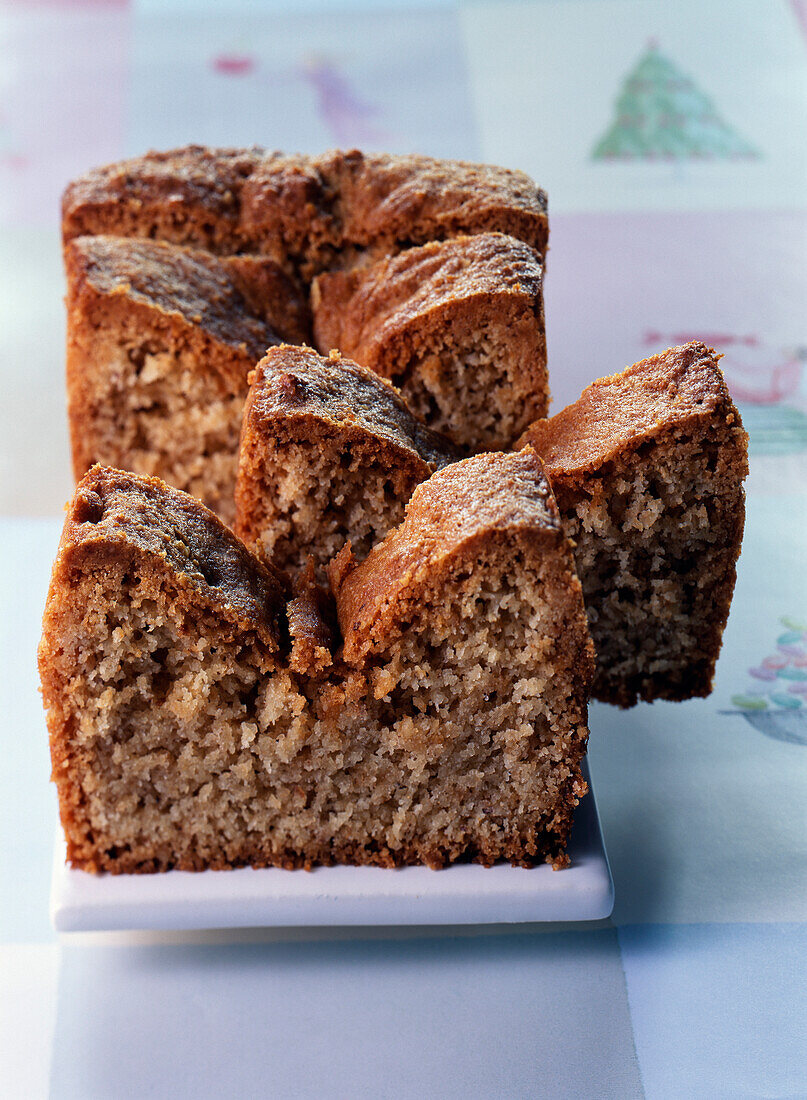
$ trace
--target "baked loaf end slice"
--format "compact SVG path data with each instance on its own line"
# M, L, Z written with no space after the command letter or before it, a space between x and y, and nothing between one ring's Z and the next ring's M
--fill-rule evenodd
M511 234L545 253L548 232L546 195L523 173L498 167L424 157L335 151L320 156L282 155L256 147L249 149L212 149L194 146L149 154L93 170L70 184L63 197L63 239L101 234L148 238L204 248L218 254L261 253L308 280L323 270L354 263L367 254L377 257L435 239L496 230Z
M212 149L196 145L164 152L153 152L92 170L70 184L64 194L62 204L62 231L65 242L82 235L114 235L154 239L203 248L222 255L250 250L250 243L241 229L241 195L246 179L270 156L263 148L239 149Z
M196 501L155 480L96 466L82 480L70 505L48 595L38 660L48 717L53 768L70 862L79 869L124 872L221 867L247 862L267 862L270 850L261 831L268 782L259 765L263 748L306 738L306 704L284 666L282 639L288 594L280 577L258 563L212 514Z
M502 449L534 419L546 415L549 401L540 257L529 245L501 233L485 233L416 247L367 267L322 275L313 284L314 339L321 352L336 348L398 385L410 408L432 428L449 436L467 452Z
M403 520L405 506L415 487L442 466L461 457L449 441L428 430L414 418L396 390L378 376L333 352L326 358L309 349L283 345L271 349L255 370L245 410L236 492L237 514L235 530L248 546L283 569L299 574L311 555L320 571L349 539L357 559L365 557L372 545Z
M369 683L382 736L380 747L351 699L319 694L320 723L347 729L351 745L373 761L362 799L353 812L367 819L391 862L423 861L436 866L463 856L488 864L502 858L524 866L544 859L562 865L574 807L585 789L579 766L587 744L587 698L594 665L579 581L552 494L536 454L528 448L518 454L484 454L444 468L415 490L403 522L357 566L346 547L329 568L344 640L343 660L362 671Z
M346 638L344 659L330 660L333 643L321 592L305 578L293 599L279 575L263 567L200 502L156 480L95 466L83 479L70 506L47 600L39 660L61 815L72 865L91 871L132 872L273 865L291 867L340 862L393 866L425 861L436 867L459 857L529 864L546 857L561 866L573 808L584 789L578 765L586 743L586 701L592 658L580 593L552 497L534 454L485 456L441 470L417 492L404 524L357 567L345 552L333 569Z
M576 545L575 555L598 659L594 693L598 699L624 706L657 698L679 700L709 694L733 591L744 525L743 480L747 473L747 437L718 366L718 355L697 341L650 357L618 374L598 380L574 403L553 418L535 423L516 445L532 444L543 459L570 538Z
M199 498L232 523L237 451L248 373L270 344L305 339L308 331L307 305L289 280L272 261L251 257L220 258L158 242L99 236L79 238L67 245L68 309L67 385L74 472L78 479L95 461L159 477Z

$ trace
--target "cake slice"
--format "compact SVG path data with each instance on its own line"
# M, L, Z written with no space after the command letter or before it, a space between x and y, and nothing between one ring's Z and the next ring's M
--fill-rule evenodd
M76 479L97 462L156 476L199 497L228 523L233 521L237 451L248 373L269 346L283 339L302 341L308 333L308 306L290 281L272 261L251 257L222 258L158 242L99 236L79 238L67 245L68 307L67 383L73 464Z
M157 481L95 466L81 482L71 503L54 569L45 613L39 663L50 734L53 769L70 863L85 870L123 872L220 867L265 860L260 829L270 792L261 757L307 737L307 707L285 665L283 634L288 593L281 578L257 562L216 518L193 499Z
M350 744L379 759L366 776L368 819L392 854L437 865L466 855L486 864L502 858L524 866L544 858L562 866L574 808L585 787L579 767L587 745L587 700L594 663L580 586L552 494L535 452L528 448L519 453L480 455L442 469L415 490L404 521L357 566L346 547L329 569L344 641L343 658L348 665L364 670L377 705L382 737L377 749L373 731L362 725L362 707L324 692L319 696L320 724L337 723L349 732Z
M333 352L326 358L309 349L284 345L270 349L255 371L245 410L236 493L237 515L235 530L247 545L282 568L298 574L311 555L320 571L349 539L358 560L366 556L372 545L403 520L404 509L415 487L438 468L461 457L449 441L426 429L411 413L395 389L380 377Z
M501 233L488 233L415 247L366 267L321 275L313 284L314 340L323 353L334 347L398 386L411 409L435 430L449 436L467 452L503 449L535 418L547 415L548 399L541 259L529 245Z
M256 866L302 867L337 862L391 866L425 862L437 867L458 858L530 864L547 858L561 866L574 806L585 789L578 766L586 744L586 702L592 659L581 594L554 502L536 456L528 449L517 455L482 456L441 470L416 491L405 521L359 565L344 551L332 569L345 652L335 658L322 594L306 578L294 598L279 575L262 565L200 502L153 479L94 466L71 501L47 599L39 661L61 815L72 865L91 871L130 872Z
M542 457L574 550L599 663L593 692L598 699L627 707L639 700L681 700L709 694L733 591L744 525L743 480L747 473L747 437L712 350L695 341L653 356L613 376L599 379L574 403L552 418L532 424L516 446L531 444Z

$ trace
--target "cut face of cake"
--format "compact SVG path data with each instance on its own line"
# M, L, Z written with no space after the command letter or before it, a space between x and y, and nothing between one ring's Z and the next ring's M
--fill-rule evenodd
M252 763L265 743L304 738L305 705L284 665L281 651L287 593L281 580L251 557L235 537L197 501L154 480L95 466L80 483L70 507L51 583L39 656L44 699L48 713L53 769L70 862L86 870L145 871L174 867L226 866L246 859L252 818L259 817L266 791Z
M544 857L561 864L575 804L585 787L578 769L587 743L587 700L594 659L579 584L552 494L536 455L528 448L516 455L486 454L444 468L415 490L403 523L356 566L347 547L329 568L344 642L344 661L363 670L373 693L389 759L372 774L373 815L386 822L389 836L426 862L438 864L457 857L470 846L482 863L502 858L525 864ZM326 720L351 729L351 741L368 744L359 708L321 695Z
M323 353L334 347L398 386L411 409L433 429L449 436L467 452L508 448L513 438L537 417L545 416L549 401L540 257L527 244L500 233L486 233L408 249L399 255L356 270L323 274L315 281L312 294L315 342Z
M159 477L197 496L229 522L233 520L238 441L249 372L268 347L283 339L304 340L308 330L308 307L288 278L270 261L252 257L219 258L157 242L108 237L82 237L67 245L68 307L67 391L74 470L77 479L96 461Z
M345 656L330 659L333 643L310 582L293 598L278 575L265 567L200 503L156 480L95 466L82 481L70 506L45 611L39 659L61 815L74 867L120 872L272 865L294 867L337 862L391 866L423 862L438 866L458 858L562 863L573 810L585 787L578 768L586 746L586 701L593 661L580 590L554 502L536 456L528 449L516 455L481 456L440 471L416 491L404 522L358 566L345 550L332 570Z
M272 258L287 270L308 279L326 269L354 263L367 253L375 258L432 240L496 230L512 234L544 254L548 235L546 196L525 174L503 168L424 157L334 151L320 156L283 155L260 149L212 149L191 146L163 153L153 153L92 171L69 185L62 203L64 240L83 235L107 234L155 239L205 248L222 255L248 251Z
M732 596L744 525L743 480L747 473L747 437L718 366L718 357L701 343L691 343L651 357L614 376L598 380L574 403L553 418L535 423L517 445L531 444L543 459L569 536L576 545L575 555L598 659L594 694L599 699L624 706L657 698L676 700L708 695Z
M428 430L413 417L395 389L372 372L333 353L326 358L309 349L284 345L270 350L254 372L245 412L236 492L237 510L236 531L247 545L282 568L298 574L312 555L319 572L350 539L357 559L363 559L374 544L403 519L405 506L415 487L438 468L461 457L449 441Z

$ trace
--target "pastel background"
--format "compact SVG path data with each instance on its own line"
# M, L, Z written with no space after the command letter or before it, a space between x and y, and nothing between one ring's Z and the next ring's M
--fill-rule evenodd
M6 1097L274 1096L807 1097L804 976L807 959L807 257L807 5L794 1L537 0L533 3L211 3L5 1L0 7L0 705L0 1094ZM71 482L64 415L64 290L58 239L59 197L67 180L94 164L191 141L307 150L353 145L498 162L529 171L549 191L551 236L545 288L550 370L555 409L573 399L588 382L672 343L700 337L715 345L752 440L746 539L714 694L707 700L616 710L591 707L591 768L617 893L612 920L582 927L286 931L225 934L54 937L46 911L56 812L34 658L49 571Z

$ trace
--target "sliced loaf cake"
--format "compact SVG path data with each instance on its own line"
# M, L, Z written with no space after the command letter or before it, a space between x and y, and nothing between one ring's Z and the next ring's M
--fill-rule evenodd
M99 236L78 238L66 247L68 298L67 389L74 471L78 479L96 461L158 477L200 498L230 523L233 519L237 450L249 372L268 347L285 339L302 342L308 334L308 309L298 290L272 261L251 257L220 258L158 242Z
M733 591L744 526L743 481L747 473L747 437L712 350L695 341L640 361L620 374L598 380L574 403L553 417L530 426L517 445L531 444L543 458L568 534L572 540L599 664L593 692L598 699L624 706L657 698L680 700L709 694Z
M312 556L321 579L324 567L349 539L358 560L364 558L372 546L403 519L404 509L415 487L437 469L461 456L449 441L430 431L412 416L396 389L373 373L334 353L323 357L310 349L285 345L270 349L254 373L245 411L236 493L237 509L236 532L251 549L297 575Z
M321 274L312 287L315 343L324 354L334 347L397 385L412 410L432 428L448 436L468 453L505 448L534 418L546 416L549 399L540 257L529 245L499 232L426 244L359 269Z
M573 809L585 789L579 766L586 744L586 700L593 663L579 583L548 485L533 451L482 457L441 470L416 491L404 522L359 565L345 550L331 570L345 646L335 656L321 600L308 581L293 595L278 574L262 565L200 502L156 480L95 466L83 479L70 506L49 592L39 659L61 815L72 865L91 871L131 872L275 865L295 868L333 862L439 866L457 859L563 862Z

